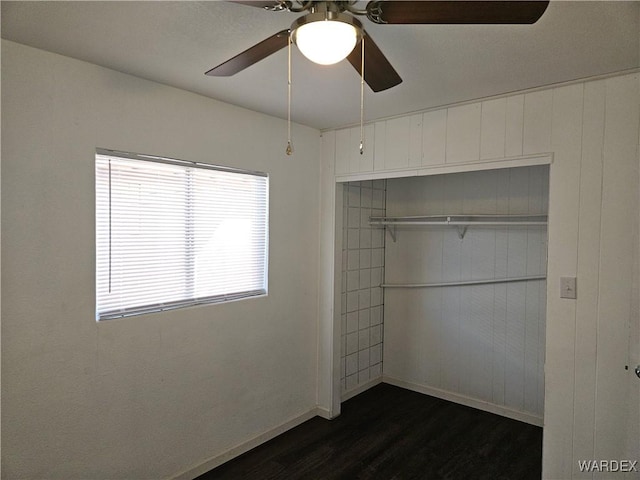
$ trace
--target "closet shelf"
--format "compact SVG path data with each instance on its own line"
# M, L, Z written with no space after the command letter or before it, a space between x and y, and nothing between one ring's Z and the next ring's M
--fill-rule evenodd
M546 214L496 215L482 215L439 215L417 216L370 216L369 224L373 226L385 226L389 231L395 243L396 238L395 233L395 227L402 226L436 226L441 225L458 227L459 238L463 239L468 226L546 226L548 222L548 218ZM393 226L393 230L388 228Z
M463 286L479 285L518 282L540 280L546 280L546 275L535 275L531 276L516 277L504 278L488 279L450 282L428 283L417 283L395 284L389 284L385 283L381 284L381 288L425 288L440 287Z

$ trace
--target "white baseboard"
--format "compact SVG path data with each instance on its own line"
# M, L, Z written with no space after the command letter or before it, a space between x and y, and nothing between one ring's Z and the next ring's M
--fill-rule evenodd
M543 417L530 413L523 412L499 405L443 390L423 385L412 383L389 376L383 375L382 381L386 383L410 390L474 408L496 414L536 426L543 426Z
M190 468L171 478L174 480L191 480L232 459L262 444L316 416L323 416L323 412L318 408L314 408L299 415L255 437L220 454L213 457L198 465Z
M372 379L367 382L362 384L351 390L344 392L341 397L341 401L343 402L350 399L371 388L383 382L383 377L381 376L376 378Z
M337 415L333 415L329 409L322 407L317 406L316 411L317 409L317 415L324 419L329 420L331 420L337 417Z

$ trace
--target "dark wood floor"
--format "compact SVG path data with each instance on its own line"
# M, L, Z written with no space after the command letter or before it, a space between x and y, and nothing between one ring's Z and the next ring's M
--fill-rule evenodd
M386 384L381 384L342 404L342 414L330 421L316 417L270 441L199 477L198 480L228 479L287 479L346 479L455 479L520 480L541 478L542 429L537 427Z

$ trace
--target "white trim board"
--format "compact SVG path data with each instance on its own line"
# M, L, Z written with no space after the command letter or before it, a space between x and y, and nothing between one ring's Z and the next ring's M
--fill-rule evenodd
M190 480L211 470L225 463L274 438L314 417L319 416L324 417L323 412L318 411L318 408L313 408L308 411L301 414L267 431L220 454L213 457L198 465L192 467L170 478L173 480Z
M385 179L436 175L511 168L535 166L540 165L549 165L553 163L553 153L545 153L541 154L494 159L474 162L436 165L431 167L424 167L406 170L393 170L374 172L349 174L341 175L334 177L337 183L356 181Z
M543 427L543 418L536 415L511 409L506 407L479 400L462 395L427 386L404 381L390 376L383 375L382 381L386 383L413 391L456 403L499 415L526 423L537 426Z

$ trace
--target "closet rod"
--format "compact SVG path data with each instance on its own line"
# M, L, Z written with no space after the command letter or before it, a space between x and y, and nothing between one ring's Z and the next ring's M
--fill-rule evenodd
M451 225L455 226L486 225L500 226L507 225L521 226L536 225L547 225L547 215L543 214L524 214L500 215L502 214L490 215L481 214L479 215L437 215L415 216L380 217L370 216L370 225L401 225L405 226L412 225Z
M396 225L407 226L413 225L417 226L422 225L436 225L459 226L471 226L475 225L486 226L534 226L538 225L543 226L548 224L544 221L457 221L453 220L449 221L385 221L371 220L370 225L379 225L392 226Z
M537 280L546 280L546 275L535 275L533 276L529 276L505 278L466 281L452 282L430 283L402 284L381 284L381 288L419 288L440 287L459 286L476 285L489 284L504 283L519 282Z
M530 214L525 214L447 214L425 215L394 216L372 216L369 218L379 220L391 219L414 220L426 220L442 218L451 218L449 219L458 218L499 218L503 219L518 218L547 218L547 214Z

